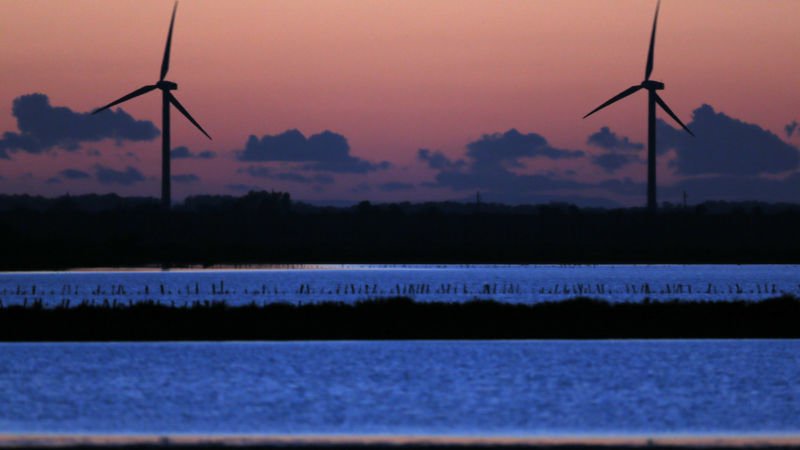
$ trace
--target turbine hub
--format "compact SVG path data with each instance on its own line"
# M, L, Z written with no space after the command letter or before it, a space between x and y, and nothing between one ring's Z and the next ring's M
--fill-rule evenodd
M658 81L652 80L646 80L641 83L642 87L649 90L663 90L665 87L664 83Z
M179 88L178 87L177 83L165 80L160 80L156 85L159 89L168 91L171 90L176 90Z

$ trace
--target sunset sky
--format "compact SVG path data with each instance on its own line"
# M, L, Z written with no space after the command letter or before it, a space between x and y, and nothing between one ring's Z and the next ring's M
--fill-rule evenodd
M573 201L583 204L644 204L646 118L646 93L640 92L584 120L580 117L607 99L642 80L655 1L633 0L418 0L182 0L178 7L168 79L180 84L175 94L214 139L209 141L173 110L172 148L182 148L173 160L173 199L204 193L238 195L255 188L289 191L294 198L320 203L374 201L467 199L480 189L488 201L520 202ZM84 114L158 78L172 4L170 0L3 0L0 5L0 149L0 192L49 195L116 192L122 195L159 196L161 137L142 120L161 127L160 96L156 91L121 105L132 118L119 118L118 129L107 132ZM662 0L653 78L667 83L661 96L698 136L694 142L660 124L659 201L677 201L686 190L691 202L712 199L800 200L798 161L800 130L790 125L800 119L800 0ZM60 118L84 131L66 129ZM676 126L663 112L658 114L669 126ZM302 132L264 139L295 129ZM53 114L52 106L70 109Z

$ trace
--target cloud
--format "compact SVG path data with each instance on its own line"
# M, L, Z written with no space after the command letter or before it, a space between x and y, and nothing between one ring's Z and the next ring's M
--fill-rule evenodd
M607 127L602 127L599 131L592 134L588 137L587 142L589 144L604 149L612 151L636 151L644 149L644 144L630 141L628 137L621 137L612 131Z
M590 135L587 139L587 144L606 150L605 152L591 157L592 163L600 167L610 174L628 164L639 160L638 156L630 152L638 152L644 148L643 143L632 142L627 136L619 136L607 127L602 127L600 130Z
M257 186L245 184L235 183L233 184L229 184L225 185L227 189L240 192L258 191L262 189Z
M795 173L783 178L771 179L755 176L736 176L728 175L687 179L670 186L665 187L662 191L665 200L672 198L676 201L681 197L683 192L687 192L692 203L713 200L781 202L796 203L798 192L800 192L800 174Z
M387 162L373 163L350 155L350 148L347 140L343 135L328 131L306 137L299 130L294 129L275 135L265 135L260 139L253 135L249 137L243 150L237 152L237 158L241 161L259 162L272 161L295 162L305 163L303 169L307 170L350 173L362 173L389 168L391 164Z
M64 178L73 180L82 179L86 179L90 178L90 174L81 170L69 168L61 171L59 175Z
M758 176L719 175L694 177L680 180L670 185L658 185L658 202L669 201L677 203L682 201L683 192L688 193L690 203L700 203L706 201L752 201L796 203L797 194L800 190L800 174L796 173L780 178L766 178ZM595 188L601 188L609 192L628 197L639 197L643 205L646 193L646 182L635 182L627 178L623 180L607 180L598 184Z
M715 111L712 106L705 104L693 111L693 121L688 124L695 134L695 139L682 130L673 128L660 119L657 123L658 147L660 154L674 148L677 158L671 163L678 174L685 175L715 174L722 175L740 175L775 174L797 169L799 160L798 149L782 140L776 135L754 124L747 123Z
M371 186L366 182L362 182L355 186L351 189L351 192L356 193L362 193L371 192L372 190Z
M51 177L46 180L45 183L50 185L61 184L62 181L57 177Z
M537 193L561 189L569 189L584 188L584 184L569 180L556 178L551 174L520 175L503 169L495 169L465 172L444 171L437 174L435 183L431 186L438 187L448 187L458 190L474 190L478 189L516 197L521 193Z
M592 163L602 168L608 173L612 173L624 166L628 164L640 160L636 155L633 155L609 152L594 156L591 159Z
M793 121L784 127L787 137L790 138L792 137L798 126L798 122L797 121Z
M252 165L245 168L238 169L236 173L244 173L253 177L278 180L298 183L311 184L333 184L335 180L331 175L327 174L318 173L310 175L294 172L275 172L272 168L263 166Z
M433 151L426 149L420 149L418 152L418 159L425 162L430 168L441 170L447 170L460 169L466 165L465 161L460 159L455 161L450 159L440 151Z
M131 185L139 182L144 181L144 177L139 170L128 165L124 171L122 171L100 165L96 165L95 168L95 174L98 181L103 184L110 184Z
M417 158L438 171L433 182L424 184L429 187L450 188L456 190L480 190L501 201L515 202L538 201L545 201L543 194L556 190L584 188L584 184L556 177L552 174L541 174L529 175L512 172L510 168L525 168L522 158L539 157L554 159L569 159L583 157L585 152L559 149L551 146L544 137L535 133L523 134L514 129L502 133L488 134L473 142L469 143L463 160L452 160L440 153L422 149L418 151Z
M86 152L87 155L91 157L99 157L101 156L101 152L97 149L88 149Z
M448 158L439 152L434 152L424 149L418 151L418 159L437 171L434 181L425 185L430 187L449 188L459 191L480 190L484 199L511 203L543 203L562 201L588 206L615 206L616 202L611 198L639 199L644 203L646 183L626 179L612 179L595 182L586 182L562 177L557 173L521 174L510 169L523 166L520 151L506 151L504 146L497 157L489 157L484 154L467 151L463 159ZM769 179L752 174L726 174L713 176L696 176L679 181L671 185L659 185L659 200L679 201L685 189L693 202L712 200L747 200L795 202L800 188L800 173L778 179ZM609 151L592 159L594 163L613 171L619 165L641 160L628 139L627 151ZM762 138L767 134L766 143L775 144L765 131L756 134ZM703 122L701 110L701 120L696 132L707 129ZM626 140L617 136L617 142L625 144ZM493 141L483 139L484 143ZM735 132L739 127L732 127ZM476 148L473 144L468 149ZM603 135L613 134L609 131Z
M245 173L253 177L262 178L270 178L273 174L273 170L268 167L262 166L253 166L255 165L244 168L237 169L237 173Z
M276 173L273 178L278 180L309 184L324 184L328 185L334 183L334 179L332 176L325 174L317 174L310 176L303 175L298 173L290 172Z
M0 140L0 158L8 158L8 152L20 151L36 154L56 148L72 151L77 150L82 142L94 142L106 139L113 139L120 143L124 141L146 141L154 139L159 135L159 131L152 122L144 120L138 121L121 109L114 111L107 110L96 115L75 112L66 107L52 107L46 95L37 93L17 97L13 102L12 113L16 119L19 132L5 132Z
M378 185L378 189L384 192L390 192L411 190L414 189L414 185L410 183L400 182L387 182Z
M171 150L170 155L172 159L212 159L217 156L215 152L208 150L197 152L193 152L189 150L187 146L180 146Z
M178 183L193 183L199 181L200 179L197 175L193 174L175 174L177 175L172 175L172 180Z
M546 139L540 135L535 133L522 134L515 129L511 129L504 133L487 134L467 145L467 157L471 159L478 164L504 164L510 167L523 167L519 159L526 157L544 157L552 159L578 158L584 156L584 151L566 150L558 149L550 146Z
M359 173L361 174L373 171L386 170L392 167L391 163L387 161L382 161L377 163L373 163L359 158L351 157L351 159L340 161L327 161L311 163L303 166L303 169L314 171L324 171L338 173Z
M646 190L646 183L636 182L627 177L623 179L611 179L603 181L592 187L594 189L600 188L610 192L626 196L633 196L640 197L644 201ZM660 192L661 187L659 187L659 194Z

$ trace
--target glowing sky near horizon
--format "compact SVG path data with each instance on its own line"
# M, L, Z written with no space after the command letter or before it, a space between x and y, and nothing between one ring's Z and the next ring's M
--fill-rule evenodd
M434 173L417 160L418 148L436 149L453 158L462 157L466 145L483 135L515 128L524 133L537 132L558 148L596 151L586 144L587 136L604 126L639 143L645 141L645 95L641 93L583 121L581 117L601 102L642 79L655 1L629 0L437 0L370 1L362 0L183 0L178 7L169 78L181 86L175 94L215 139L210 142L173 112L173 147L187 146L194 151L210 149L220 154L215 160L176 160L172 173L196 173L201 183L173 184L174 198L200 193L232 193L223 187L236 182L291 192L296 197L317 201L364 198L379 200L460 198L464 193L421 187ZM653 78L667 83L662 96L687 123L698 106L707 104L732 117L755 124L798 146L799 140L785 137L783 126L800 118L800 94L797 90L800 71L800 0L663 0L661 8ZM84 112L157 80L172 2L159 0L2 1L0 7L0 132L17 130L10 103L21 94L46 93L52 105ZM329 130L347 136L354 156L372 161L390 161L394 168L361 175L336 175L336 182L319 190L285 181L246 179L233 155L251 135L276 134L295 127L307 135ZM98 162L81 152L52 151L37 156L16 152L10 160L0 160L0 192L48 194L98 192L157 196L160 171L160 139L117 146L111 140L83 145L103 151L102 164L118 168L135 165L148 179L133 186L102 186L89 179L49 186L42 181L66 168L88 169ZM644 181L643 165L632 165L610 175L584 161L534 161L527 166L528 173L576 171L583 180L624 179ZM155 92L122 105L136 119L148 119L160 127L160 97ZM353 193L354 185L389 181L418 183L412 191ZM667 156L659 161L660 183L675 181Z

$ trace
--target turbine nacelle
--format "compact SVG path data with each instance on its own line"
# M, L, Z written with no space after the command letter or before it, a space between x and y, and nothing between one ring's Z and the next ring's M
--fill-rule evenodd
M662 90L665 88L665 84L661 82L653 80L647 80L643 81L640 86L645 89L652 90Z
M177 83L165 80L160 80L156 85L156 87L162 90L170 91L171 90L175 90L179 89Z

